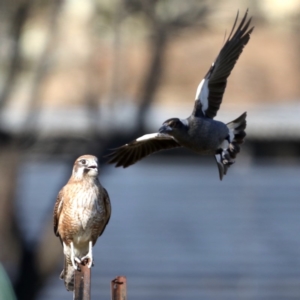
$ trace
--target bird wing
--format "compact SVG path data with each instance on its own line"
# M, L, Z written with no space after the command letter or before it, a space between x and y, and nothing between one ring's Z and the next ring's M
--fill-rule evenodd
M135 163L145 157L155 152L162 150L170 149L172 148L181 147L179 143L174 139L170 136L165 134L159 133L153 133L151 134L147 134L129 143L118 148L114 149L112 153L108 155L111 159L107 163L115 163L117 167L123 166L125 168Z
M214 118L221 104L228 78L235 64L243 50L244 46L248 43L251 34L254 28L254 26L248 30L251 21L251 17L247 22L248 9L236 30L235 29L237 22L239 13L238 12L231 31L226 41L214 63L211 66L208 72L197 88L195 104L193 112L193 116L205 116L209 118Z
M58 230L58 226L59 220L63 205L63 190L61 190L58 195L56 201L54 208L53 216L54 224L54 232L56 236L59 236Z
M103 189L103 200L105 208L106 216L106 222L102 229L102 230L99 234L100 237L104 231L106 227L109 222L111 214L111 205L109 196L107 191L104 187Z

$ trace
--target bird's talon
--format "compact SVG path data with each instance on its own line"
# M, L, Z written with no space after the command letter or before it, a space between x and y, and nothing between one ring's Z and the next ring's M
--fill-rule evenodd
M89 266L88 267L88 268L92 268L90 267L93 266L93 262L90 257L83 257L81 260L81 264Z
M81 259L81 264L83 265L87 265L87 264L89 260L88 258L85 258Z
M90 260L89 259L87 266L89 267L87 268L91 268L93 266L93 262Z
M72 265L75 271L76 270L80 270L80 268L77 264L76 266L76 262L72 260Z

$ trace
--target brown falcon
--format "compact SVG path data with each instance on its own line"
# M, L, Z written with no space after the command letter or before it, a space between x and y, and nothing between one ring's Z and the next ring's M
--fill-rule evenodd
M103 232L110 218L111 212L110 200L107 191L103 188L98 179L98 162L96 157L91 155L83 155L78 158L74 164L72 175L67 184L60 191L57 198L54 209L54 232L60 239L63 246L64 256L64 268L60 276L64 281L67 290L72 291L74 288L74 270L79 268L78 264L88 262L89 269L93 263L92 248L95 244L98 238Z

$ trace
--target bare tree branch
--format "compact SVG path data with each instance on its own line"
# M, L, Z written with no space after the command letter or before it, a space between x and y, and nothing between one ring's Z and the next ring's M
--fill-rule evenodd
M138 128L143 132L145 131L145 117L154 99L163 75L163 68L165 60L165 55L169 40L173 35L176 32L199 23L203 26L205 23L206 16L208 15L209 11L205 1L199 5L199 1L197 6L191 5L176 14L167 16L171 5L174 4L170 1L146 1L126 0L127 8L128 11L139 12L143 13L148 22L151 32L151 36L149 40L151 55L148 72L146 74L140 90L140 103L137 123ZM163 13L159 13L159 10L157 6L163 4ZM200 18L202 22L198 22Z
M21 58L20 43L20 39L23 27L27 20L29 14L32 7L32 1L31 0L27 1L20 1L17 6L15 10L11 19L11 31L10 35L13 40L10 59L8 70L3 89L0 95L0 112L8 101L18 73L20 71L22 59Z
M41 96L40 93L40 88L43 81L47 73L49 66L49 57L51 57L51 53L55 47L54 40L56 36L57 32L57 24L62 5L65 0L56 0L52 2L52 6L50 10L47 39L43 52L39 60L35 74L31 91L31 98L29 106L32 113L37 107ZM33 132L34 127L35 129L34 122L37 120L29 114L26 122L24 127L27 132Z

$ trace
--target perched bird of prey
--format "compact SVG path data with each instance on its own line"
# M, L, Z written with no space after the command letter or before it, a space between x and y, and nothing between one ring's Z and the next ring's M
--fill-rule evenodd
M117 167L122 166L125 168L135 163L145 157L157 151L179 147L185 147L199 154L210 154L214 155L218 166L220 181L226 173L229 166L234 163L236 156L240 150L239 146L243 141L246 135L245 131L246 125L246 112L233 121L227 124L214 120L222 101L228 78L245 45L247 44L254 27L249 29L251 18L247 20L248 11L247 10L240 23L236 28L238 18L237 14L233 27L225 43L215 61L211 66L204 78L200 83L197 89L194 107L192 114L186 119L173 118L166 120L160 128L157 133L147 134L127 144L113 150L110 156L109 163L115 163Z
M54 209L54 232L60 239L63 246L64 256L64 268L60 276L64 281L67 290L71 292L74 288L74 270L79 269L78 264L88 262L89 269L93 263L92 246L94 246L99 236L101 236L105 228L109 221L111 213L111 208L109 196L105 188L103 188L98 179L98 161L96 157L91 155L82 155L75 161L71 177L68 182L60 191L57 198Z

